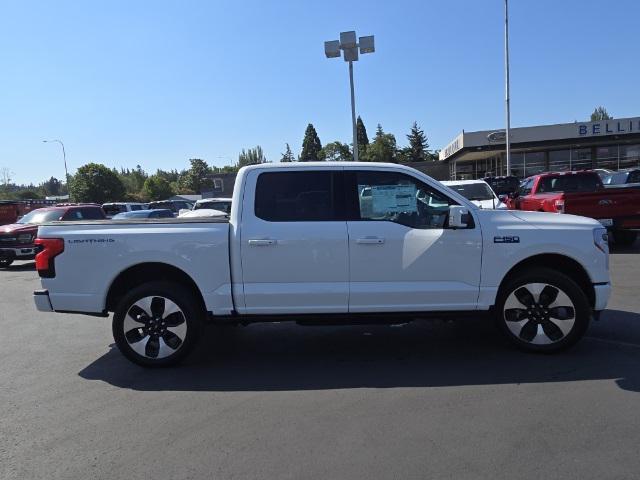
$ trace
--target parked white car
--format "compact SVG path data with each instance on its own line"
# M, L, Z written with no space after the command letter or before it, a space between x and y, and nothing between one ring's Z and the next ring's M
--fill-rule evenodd
M196 201L196 202L193 206L193 210L206 209L210 209L222 211L226 213L226 214L230 214L232 201L231 198L207 198Z
M110 202L102 205L103 210L108 218L110 218L120 213L144 210L148 209L148 204L143 203L129 202Z
M487 183L482 180L459 180L457 181L442 181L442 183L462 195L480 208L485 209L506 209L507 207L499 198Z
M163 366L176 363L191 350L200 336L200 324L205 318L215 323L244 323L290 319L302 324L356 322L468 315L479 320L490 314L510 341L526 351L553 352L569 347L583 336L591 318L605 308L611 291L606 230L594 219L540 212L480 209L460 194L416 170L401 165L340 162L257 164L238 171L230 218L160 219L153 221L51 223L39 227L36 266L43 288L33 293L37 310L73 312L105 316L114 311L112 328L117 346L128 359L145 366Z
M200 209L196 210L181 210L177 218L208 218L225 217L228 215L223 211L211 209Z

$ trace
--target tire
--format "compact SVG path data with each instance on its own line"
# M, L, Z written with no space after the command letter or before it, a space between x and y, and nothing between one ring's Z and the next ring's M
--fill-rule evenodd
M627 247L633 245L637 238L638 232L629 230L614 230L613 235L615 244L620 246Z
M120 300L115 310L112 325L114 340L122 354L131 361L146 367L165 367L177 364L192 351L198 339L204 313L196 296L180 284L168 282L148 282L132 290Z
M561 351L572 346L583 337L588 327L592 314L588 299L577 283L569 277L555 270L544 268L533 268L517 274L506 282L499 292L495 310L498 326L511 342L523 351L550 353Z
M10 266L13 262L14 261L13 259L5 258L1 258L0 261L0 268L6 268Z

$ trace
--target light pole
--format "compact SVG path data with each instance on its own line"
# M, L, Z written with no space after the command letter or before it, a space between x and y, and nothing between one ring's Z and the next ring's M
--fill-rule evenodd
M505 133L506 135L506 174L511 176L510 141L510 93L509 70L509 46L508 23L508 0L505 0L505 103L506 125Z
M328 41L325 42L325 54L327 58L335 58L341 56L341 50L344 51L343 59L349 63L350 90L351 96L351 105L354 161L358 161L358 153L357 132L355 108L355 100L353 74L353 62L358 60L358 49L361 54L372 53L375 51L374 42L374 36L359 37L358 42L356 42L356 31L340 32L340 40Z
M69 199L70 201L71 199L70 186L69 177L66 160L66 153L65 149L64 144L61 140L55 139L51 140L43 140L43 143L59 143L62 149L65 172L66 183Z

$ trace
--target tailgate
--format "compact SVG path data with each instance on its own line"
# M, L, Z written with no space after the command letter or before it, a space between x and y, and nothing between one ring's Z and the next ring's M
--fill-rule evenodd
M600 220L606 226L614 226L614 224L622 223L626 224L636 218L640 223L640 191L636 190L629 190L607 189L595 192L579 193L569 193L565 194L565 213L585 216Z

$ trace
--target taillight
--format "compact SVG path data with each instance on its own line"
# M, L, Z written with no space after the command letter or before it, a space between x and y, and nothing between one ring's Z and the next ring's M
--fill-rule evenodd
M559 213L564 213L565 211L565 201L563 200L555 200L554 204L556 212Z
M36 238L35 242L34 242L38 250L35 259L36 270L38 271L40 277L45 278L51 278L55 277L55 271L54 258L64 251L64 240L57 238Z

